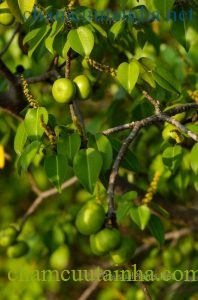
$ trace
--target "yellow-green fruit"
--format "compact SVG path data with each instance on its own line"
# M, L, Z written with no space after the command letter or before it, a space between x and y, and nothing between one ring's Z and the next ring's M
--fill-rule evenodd
M103 255L109 252L118 248L121 242L121 236L119 230L114 228L110 229L111 228L106 228L91 236L90 239L90 244L91 248L96 255Z
M53 269L60 270L66 268L69 263L70 257L70 253L69 249L67 245L61 245L60 247L53 252L50 258L50 264Z
M16 242L16 243L12 245L7 248L7 256L10 258L18 258L23 256L27 254L29 250L29 247L25 241L20 241Z
M77 95L81 100L85 100L89 98L91 94L91 85L89 80L87 76L84 75L80 75L78 76L73 80L76 85L77 91Z
M90 201L84 205L80 210L77 215L75 224L77 228L80 233L86 235L90 235L98 232L102 227L104 223L105 219L105 211L102 205L99 204L92 201Z
M11 25L14 22L14 18L12 14L11 13L6 1L0 4L0 24L7 26Z
M17 237L19 233L19 230L16 229L14 225L11 225L7 228L6 228L0 232L0 246L5 247L7 247L11 245L15 242Z
M53 83L52 90L52 94L55 100L60 103L68 103L74 99L76 93L76 89L75 85L70 79L66 78L59 78Z
M122 237L120 246L119 247L119 248L110 252L110 255L112 259L115 264L123 264L127 262L132 258L134 254L136 249L136 245L135 241L128 237Z

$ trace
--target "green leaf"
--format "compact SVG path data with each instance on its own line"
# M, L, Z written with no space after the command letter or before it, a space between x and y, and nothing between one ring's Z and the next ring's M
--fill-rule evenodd
M117 199L120 203L120 201L123 202L129 201L132 202L132 200L136 199L137 197L138 196L136 191L129 191L129 192L122 194L124 195L118 196L118 199Z
M55 38L58 34L64 27L64 22L55 21L52 26L51 31L49 35L45 40L45 45L48 51L52 53L53 54L54 54L54 50L53 46L54 40Z
M102 28L103 27L98 24L99 23L94 22L90 22L91 26L95 29L105 38L107 38L107 34L106 31Z
M155 216L156 215L151 215L149 222L148 227L151 233L156 239L159 243L161 245L163 245L164 241L165 233L164 227L159 217Z
M44 132L44 129L41 124L41 120L43 120L44 124L47 124L48 120L48 114L47 110L43 107L38 107L40 108L32 108L27 111L24 122L24 126L28 136L33 140L36 139L40 139L42 136Z
M25 0L18 0L19 9L20 9L22 16L26 11L31 12L34 6L35 2L35 0L27 0L29 1Z
M140 74L139 78L141 79L147 83L153 88L157 87L156 86L152 73L153 72L149 70L140 63L138 62L139 64Z
M19 155L21 155L23 151L25 143L26 143L27 139L28 136L24 126L24 122L23 122L21 123L20 123L17 129L14 141L14 148L15 152Z
M118 204L118 208L116 212L116 214L117 222L119 223L123 220L125 219L133 205L132 202L125 201L123 202L119 202Z
M136 60L132 60L129 64L125 62L120 64L117 71L117 78L120 83L125 89L130 95L138 79L139 73L139 66L137 61Z
M84 186L86 190L92 194L93 193L96 182L98 179L102 166L102 159L100 153L96 150L92 148L87 148L89 149L83 149L79 151L76 155L74 159L74 172L83 186Z
M162 0L158 1L154 0L145 0L146 4L147 7L150 12L151 13L156 11L160 14L162 18L166 18L168 13L171 9L175 1L176 0Z
M191 38L191 31L188 35L189 28L191 28L191 24L188 23L188 20L185 20L185 17L184 20L185 21L180 20L178 16L180 15L181 11L185 11L186 12L185 8L182 6L176 6L174 9L175 12L177 17L177 21L173 21L172 23L171 30L170 30L175 39L182 45L187 52L188 52L190 48L192 36ZM186 9L188 9L187 6ZM186 18L188 19L188 17Z
M113 41L121 34L125 27L125 23L122 21L117 21L117 23L116 21L110 29L108 35L110 40Z
M175 77L167 70L160 66L157 66L155 70L153 72L153 76L155 80L160 86L166 90L170 91L171 92L176 93L179 95L181 92L181 87L179 83Z
M40 43L45 41L45 36L47 35L51 28L49 24L42 23L42 25L37 28L32 30L25 36L24 40L24 44L28 42L29 46L28 55L31 57L34 52L40 44Z
M170 146L165 149L162 155L162 160L165 166L167 166L170 170L174 172L180 165L182 160L183 155L183 151L182 147L178 145L173 145L175 146Z
M22 15L18 4L18 0L6 0L7 3L12 14L13 14L17 21L22 23L23 21Z
M61 155L57 154L59 155L54 154L47 157L46 158L44 164L45 171L48 178L50 180L60 193L61 193L61 185L64 181L66 178L67 174L68 164L66 156Z
M138 172L139 170L139 163L137 159L137 158L132 151L128 150L127 150L125 154L121 163L121 166L131 171ZM122 142L114 138L110 137L109 138L110 141L115 154L114 153L114 158L116 157L122 145Z
M18 166L21 166L24 171L27 171L28 168L31 163L38 152L41 144L39 141L33 141L32 143L27 145L19 158L18 162Z
M81 144L81 139L78 133L74 133L69 135L67 135L59 138L57 145L57 150L58 154L66 155L70 164L74 163L73 162L74 157L80 148Z
M196 143L191 150L190 155L190 161L191 167L193 171L196 174L194 175L198 175L198 143Z
M94 46L94 36L90 29L84 26L81 26L76 29L72 29L69 33L68 36L68 40L70 45L72 49L78 53L83 56L89 56Z
M148 223L150 218L151 213L149 207L145 205L140 205L142 206L135 206L131 207L130 212L130 214L131 218L136 225L142 230L144 230Z
M113 152L111 144L107 137L102 134L95 134L95 137L98 150L99 151L101 155L103 160L102 171L105 172L109 169L112 163L113 157Z

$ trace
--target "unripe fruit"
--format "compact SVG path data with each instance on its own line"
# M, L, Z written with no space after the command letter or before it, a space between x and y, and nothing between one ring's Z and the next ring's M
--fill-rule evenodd
M70 79L66 78L59 78L53 83L52 90L52 94L55 100L60 103L68 103L74 99L76 93L76 89L75 85Z
M76 85L77 91L77 95L81 100L85 100L89 98L91 94L91 85L89 80L87 76L84 75L80 75L78 76L73 80Z
M6 1L4 1L4 2L0 4L0 24L7 26L11 25L14 21L14 17L13 16L10 12L10 10L8 6Z
M10 258L18 258L23 256L27 254L29 250L29 247L25 241L18 241L7 249L7 256Z
M11 245L15 242L17 237L19 233L19 231L14 225L10 225L10 226L6 228L0 232L0 246L5 247L7 247Z
M76 226L79 232L85 235L90 235L99 231L102 227L104 223L105 219L105 211L102 205L99 204L92 201L90 201L84 205L80 210L77 215L76 222Z
M70 257L70 253L69 249L67 245L63 245L61 246L53 252L50 258L50 264L53 269L55 269L60 270L66 268L69 263Z
M90 239L90 247L94 254L99 255L104 255L113 250L114 250L119 247L121 240L121 236L119 230L114 228L113 229L107 228L106 228L91 236Z
M112 259L115 264L123 264L129 261L133 256L135 252L136 248L136 244L131 238L127 237L122 237L121 242L121 244L119 248L110 252L110 255Z

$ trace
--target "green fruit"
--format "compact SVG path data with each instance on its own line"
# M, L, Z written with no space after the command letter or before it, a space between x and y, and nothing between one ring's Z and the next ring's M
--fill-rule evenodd
M99 204L92 201L89 201L88 203L83 206L80 210L77 215L75 224L79 232L85 235L90 235L98 232L102 227L104 223L105 219L105 211L102 205Z
M23 256L27 254L29 250L29 247L25 241L18 241L7 249L7 256L10 258L18 258Z
M0 246L5 247L7 247L11 245L15 242L17 237L19 233L19 231L14 225L10 225L10 226L6 228L0 232Z
M52 93L55 100L60 103L68 103L74 99L76 92L76 88L73 82L70 80L66 78L58 78L53 84L52 89Z
M7 2L4 2L0 4L0 24L7 26L11 25L14 21L14 18L10 11L9 6L8 8Z
M67 245L61 245L60 247L53 252L50 258L50 264L52 268L57 270L61 270L65 268L66 268L69 263L70 257L70 253L69 249Z
M106 228L91 236L90 239L90 246L94 254L98 255L102 255L106 254L111 251L114 250L119 247L121 240L121 236L119 230L114 228L113 229L107 228Z
M87 76L83 75L80 75L78 76L73 80L76 85L77 90L77 94L79 98L79 99L84 100L88 99L90 97L91 93L91 85L89 80Z
M115 264L123 264L129 261L133 256L135 252L136 248L136 244L131 238L127 237L123 237L121 241L121 244L119 248L110 252L110 255L112 259Z

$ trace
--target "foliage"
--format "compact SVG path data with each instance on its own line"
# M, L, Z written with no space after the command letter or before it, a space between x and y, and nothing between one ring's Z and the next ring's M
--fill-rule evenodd
M134 275L135 267L143 272L151 270L158 275L165 270L182 270L198 270L197 212L198 182L198 82L197 78L198 16L198 5L196 0L170 0L96 1L84 0L64 2L60 0L50 4L43 0L36 1L6 0L0 6L0 183L2 197L0 207L1 226L0 230L1 296L2 300L35 299L109 299L181 299L184 292L186 299L195 299L198 295L196 291L196 282L181 281L178 289L173 279L139 283L139 274L132 285L128 276L123 280L108 280L109 274L103 270L125 270ZM103 280L94 285L92 281L78 280L58 281L54 276L52 280L10 281L8 275L10 270L26 270L29 274L34 270L57 270L59 275L64 270L96 270L99 266L103 273ZM63 86L52 93L52 86L61 79ZM63 98L56 98L58 92L64 92Z

